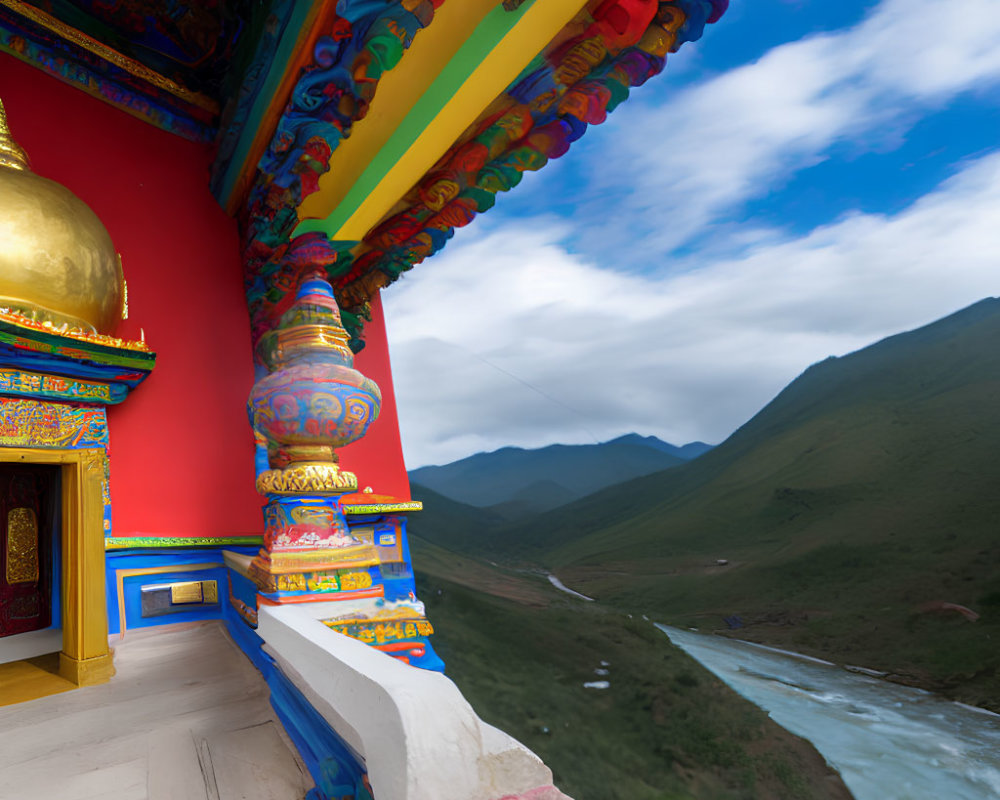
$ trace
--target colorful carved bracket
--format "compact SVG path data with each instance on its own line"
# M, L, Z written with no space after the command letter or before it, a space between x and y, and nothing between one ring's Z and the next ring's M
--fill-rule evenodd
M705 24L717 21L729 0L607 0L577 20L575 35L556 41L522 73L488 115L467 132L404 199L405 207L369 233L349 270L338 274L335 284L339 299L349 306L358 304L424 259L441 249L457 228L469 224L476 215L494 206L496 194L518 185L524 172L539 170L551 159L561 157L590 125L603 123L609 113L628 97L630 88L641 84L664 69L667 54L701 37Z
M330 243L323 235L309 234L289 239L298 221L296 210L304 198L318 189L318 177L328 170L330 155L342 139L350 135L353 123L364 117L382 74L397 65L418 31L432 23L434 12L445 0L341 0L316 23L321 32L313 48L312 62L302 69L270 144L261 159L240 220L243 237L247 298L254 342L272 327L288 302L289 291L305 268L322 267L331 279L348 271L351 261L346 252L353 243ZM367 312L365 299L346 308L344 321L353 335L352 346L356 351L363 345L357 335Z

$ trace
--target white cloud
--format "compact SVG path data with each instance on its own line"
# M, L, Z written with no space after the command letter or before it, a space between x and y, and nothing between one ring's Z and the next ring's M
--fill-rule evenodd
M915 120L964 92L990 89L1000 82L1000 18L996 0L886 0L856 26L776 47L758 61L681 91L654 108L655 90L644 89L610 117L598 146L585 146L591 163L557 162L533 181L535 193L565 170L588 175L573 217L497 224L498 215L462 231L443 253L411 272L385 295L406 455L411 468L502 446L603 440L630 431L653 433L678 444L695 439L720 441L812 362L863 346L884 335L920 325L998 291L996 209L1000 208L1000 153L970 163L951 180L893 217L857 213L794 239L749 224L719 223L748 200L774 190L798 170L822 160L838 141L867 139L863 146L893 146ZM617 255L614 272L588 260L580 252ZM699 241L695 255L678 256L676 247ZM660 264L655 274L636 266Z
M511 223L492 231L463 230L445 251L405 276L385 297L407 465L446 462L478 451L513 444L535 447L551 442L592 442L628 432L652 433L679 444L694 439L718 441L747 419L807 365L831 354L842 354L889 334L920 325L999 291L1000 228L995 222L1000 204L1000 152L970 163L936 190L894 216L856 214L794 240L766 239L739 258L708 263L695 270L660 276L625 274L600 269L566 250L561 241L571 230L564 225Z
M585 251L600 253L628 251L631 260L659 256L702 234L722 214L774 189L796 171L819 161L834 143L861 135L896 138L920 115L913 112L941 105L959 93L995 86L1000 79L1000 11L995 0L885 0L864 20L852 28L816 36L774 48L757 61L675 94L669 102L652 108L642 91L610 117L588 188L591 198L581 208L592 224L580 232Z

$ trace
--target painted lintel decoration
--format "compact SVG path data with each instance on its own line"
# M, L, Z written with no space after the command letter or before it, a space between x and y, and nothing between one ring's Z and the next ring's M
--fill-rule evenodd
M0 0L0 49L132 115L188 139L207 142L215 138L221 103L235 93L244 76L240 68L268 25L270 2L187 2L180 0L125 2L118 0L48 0L44 3Z
M52 403L21 398L15 399L0 396L0 446L11 447L50 447L69 448L106 447L108 442L107 420L104 408Z
M0 369L0 394L31 396L39 396L49 399L77 401L106 404L122 401L127 393L127 389L123 386L72 379L12 369Z

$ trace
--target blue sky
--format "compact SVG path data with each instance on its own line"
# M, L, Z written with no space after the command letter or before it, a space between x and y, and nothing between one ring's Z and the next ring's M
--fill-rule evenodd
M389 332L407 466L444 462L496 447L594 442L635 430L674 442L723 440L811 363L930 321L1000 291L1000 9L997 0L837 2L826 0L736 0L722 20L668 61L667 68L573 146L567 155L526 179L434 256L386 292Z

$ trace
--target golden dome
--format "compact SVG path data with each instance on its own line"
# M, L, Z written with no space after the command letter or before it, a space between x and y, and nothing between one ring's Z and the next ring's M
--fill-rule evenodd
M0 101L0 307L10 308L39 321L110 334L123 315L124 283L120 262L108 232L94 212L67 187L32 173L25 153L10 135L3 107Z

